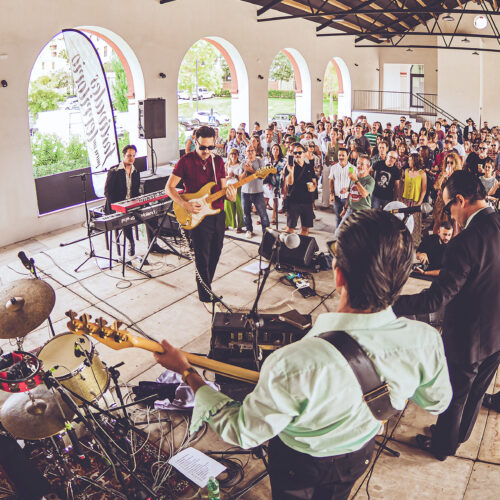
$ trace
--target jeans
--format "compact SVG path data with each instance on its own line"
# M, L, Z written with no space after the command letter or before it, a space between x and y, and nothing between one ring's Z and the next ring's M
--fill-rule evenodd
M253 232L253 227L251 213L252 204L255 205L257 211L261 220L262 227L263 233L266 228L270 226L270 224L266 209L266 203L262 192L259 193L242 193L243 215L245 224L247 231Z
M355 212L350 208L347 208L347 210L345 214L338 225L335 231L334 236L335 239L339 239L338 238L339 231L342 225L347 218Z
M393 200L385 200L372 195L372 208L375 209L383 209L386 205L392 201Z
M348 197L344 198L341 198L337 196L335 196L333 204L334 212L336 216L336 226L338 227L340 224L341 219L340 215L344 208L347 202Z

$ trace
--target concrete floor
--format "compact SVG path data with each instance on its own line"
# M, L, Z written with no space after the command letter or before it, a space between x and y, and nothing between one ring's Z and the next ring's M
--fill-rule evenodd
M35 259L41 275L56 291L56 303L51 316L57 334L67 331L65 313L69 309L111 321L118 318L130 332L142 330L155 339L167 338L174 345L191 352L208 353L211 316L196 298L193 264L172 255L150 256L148 269L155 277L149 280L132 270L127 270L123 279L120 267L102 271L92 259L77 274L74 270L85 257L86 240L62 248L58 245L85 236L84 228L79 225L46 234L0 249L0 286L29 276L16 255L22 250ZM498 499L500 490L500 414L482 409L472 436L459 450L456 457L439 462L416 448L414 436L434 422L434 418L410 402L397 426L388 445L402 453L399 459L382 452L375 466L369 485L370 498L419 499ZM247 307L253 302L256 290L255 276L241 269L256 259L258 247L244 240L238 241L226 238L223 251L214 282L214 289L230 306ZM97 348L101 360L110 365L123 361L120 381L125 385L134 385L143 380L154 380L163 371L155 362L151 352L139 349L113 350L101 344ZM279 282L280 273L272 272L260 303L265 312L285 311L289 305L306 315L320 303L320 297L304 299ZM330 212L317 210L318 219L311 234L316 238L321 250L326 252L325 242L332 238L333 216ZM42 345L51 338L47 322L25 337L24 351ZM229 447L210 430L195 445L202 450L224 450ZM314 275L319 295L328 295L332 290L332 273L325 271ZM241 498L260 500L270 498L269 481L265 479ZM169 412L173 424L173 439L180 444L185 432L184 417L178 412ZM264 470L261 461L250 459L245 468L245 478L238 488L243 486ZM338 298L334 294L312 313L314 320L319 313L335 310ZM405 293L414 293L428 286L428 282L410 279L405 288ZM104 239L101 235L93 240L98 254L105 256ZM152 438L159 439L161 434L160 423L149 427ZM7 352L15 348L15 342L3 340L0 345ZM145 237L141 236L136 253L145 252ZM364 483L356 498L368 498ZM500 390L500 374L497 374L495 391ZM0 406L9 394L0 392ZM389 422L390 431L396 422ZM284 229L284 218L279 227ZM261 241L258 235L253 241Z

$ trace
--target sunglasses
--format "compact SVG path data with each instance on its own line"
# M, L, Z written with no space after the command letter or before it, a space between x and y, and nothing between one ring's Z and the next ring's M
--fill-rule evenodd
M451 207L456 201L455 197L454 199L451 200L444 206L443 211L447 216L451 217Z
M198 143L198 147L200 151L204 151L208 149L210 151L214 150L215 148L215 146L214 145L210 146L199 145Z
M237 135L243 135L243 133L241 132L237 132Z
M486 150L489 148L483 147L478 148L481 150Z
M304 151L295 151L293 154L297 156L304 154Z

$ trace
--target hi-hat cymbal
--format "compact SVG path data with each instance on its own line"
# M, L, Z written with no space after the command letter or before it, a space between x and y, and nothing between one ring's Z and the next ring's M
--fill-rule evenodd
M3 405L0 414L0 420L5 429L17 439L27 439L31 440L42 439L52 436L65 429L65 420L71 420L75 413L64 402L58 392L54 393L44 385L39 385L30 392L35 401L33 402L27 392L12 394Z
M55 303L55 293L51 286L44 282L38 279L21 279L8 284L0 288L0 338L5 339L22 337L40 325L50 315Z

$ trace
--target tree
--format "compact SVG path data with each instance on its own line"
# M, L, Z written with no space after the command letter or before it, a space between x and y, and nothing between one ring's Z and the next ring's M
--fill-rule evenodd
M28 95L28 104L30 112L35 120L40 112L58 109L57 103L65 99L56 91L46 87L41 87L30 91Z
M199 40L187 52L181 64L178 81L178 90L187 90L195 94L196 78L196 62L198 59L198 86L204 86L211 91L218 92L222 89L222 82L224 73L223 66L220 61L221 57L220 53L209 43L203 40Z
M288 58L284 53L280 51L273 61L271 65L270 72L270 80L277 81L281 81L288 82L294 78L294 72L291 64Z
M111 59L112 70L115 74L115 81L112 86L114 100L113 105L117 111L124 112L128 112L128 86L125 71L121 62L117 57L113 56L112 61Z

